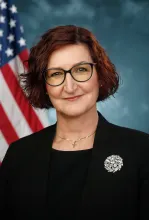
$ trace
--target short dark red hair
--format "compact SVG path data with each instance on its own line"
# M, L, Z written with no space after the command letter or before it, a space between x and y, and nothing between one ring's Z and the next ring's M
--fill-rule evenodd
M114 64L110 60L105 51L101 46L95 37L92 32L82 27L78 27L74 25L66 25L64 26L58 26L54 28L50 29L42 35L40 41L36 45L31 48L29 57L28 61L28 68L29 72L26 74L21 74L20 81L23 82L22 87L28 99L32 106L43 109L43 108L48 109L53 106L50 100L48 95L46 94L46 90L45 81L43 77L43 72L47 66L48 60L53 51L63 46L71 44L80 44L82 43L87 45L94 63L98 63L96 65L96 70L99 75L100 84L102 84L97 101L103 101L108 98L112 95L118 90L119 84L119 76L116 70Z

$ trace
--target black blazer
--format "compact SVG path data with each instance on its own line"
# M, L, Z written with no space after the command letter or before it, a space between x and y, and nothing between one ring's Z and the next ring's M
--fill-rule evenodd
M82 195L81 205L77 219L82 219L119 220L149 220L149 134L136 130L115 125L109 122L98 112L99 116L99 121L93 147L91 161L89 167L87 179ZM56 128L56 123L38 132L18 140L10 145L7 152L0 169L0 216L11 216L11 219L19 220L40 219L40 220L51 219L48 215L50 211L47 207L47 200L48 176L51 147ZM108 157L112 158L115 155L122 159L123 165L120 162L120 170L114 172L115 168L109 171L111 163L107 164L107 170L105 167L105 162Z

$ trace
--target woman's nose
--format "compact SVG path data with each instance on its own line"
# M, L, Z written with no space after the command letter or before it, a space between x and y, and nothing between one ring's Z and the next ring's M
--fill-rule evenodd
M74 92L76 90L77 86L76 82L72 77L70 73L67 73L66 76L64 83L64 87L65 91L70 92Z

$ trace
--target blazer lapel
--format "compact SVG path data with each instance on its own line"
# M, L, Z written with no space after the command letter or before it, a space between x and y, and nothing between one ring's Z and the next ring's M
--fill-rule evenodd
M55 135L57 122L55 124L48 127L45 131L46 131L42 140L42 144L39 144L39 155L38 159L41 160L35 165L40 166L37 168L36 166L36 170L38 170L38 173L36 181L38 181L38 185L36 193L38 194L38 190L41 189L41 193L43 197L43 199L41 199L42 204L39 205L43 205L43 209L41 209L41 216L43 219L43 215L47 218L49 217L48 196L48 192L49 188L48 183L49 185L49 171L51 156L51 151L53 140ZM42 150L40 149L43 148ZM39 177L40 175L40 179ZM40 210L40 207L39 208ZM38 216L39 218L39 215Z
M90 164L88 169L88 173L85 186L82 194L82 198L79 212L78 213L78 218L76 219L84 219L85 217L89 217L89 213L92 213L91 214L92 219L95 212L94 212L94 208L96 209L95 210L99 210L99 196L105 196L101 194L104 192L104 185L107 173L104 168L104 162L106 158L110 153L110 133L112 124L107 121L102 115L99 111L98 113L99 117L99 120L95 136L91 159ZM95 216L96 218L96 213Z

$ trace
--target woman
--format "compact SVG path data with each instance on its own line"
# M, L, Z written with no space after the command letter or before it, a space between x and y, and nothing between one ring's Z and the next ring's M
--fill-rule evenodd
M140 131L115 125L107 121L100 112L96 111L96 101L103 101L108 98L116 92L119 86L119 77L113 65L103 49L90 31L84 28L69 25L67 26L59 26L49 30L43 35L38 43L31 50L28 62L30 72L26 75L22 75L25 93L33 107L48 109L52 107L56 108L57 119L56 123L38 132L23 138L11 144L7 152L0 169L0 211L1 215L8 216L16 220L21 219L86 219L142 220L149 219L149 134Z

